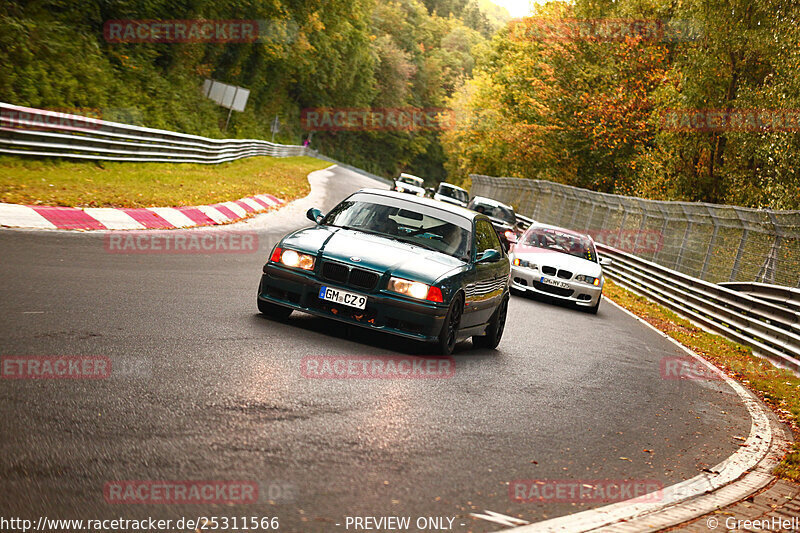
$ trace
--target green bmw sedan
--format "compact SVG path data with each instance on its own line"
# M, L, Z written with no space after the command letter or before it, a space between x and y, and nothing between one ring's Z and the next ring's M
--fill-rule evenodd
M471 337L475 346L493 349L499 344L504 329L509 299L510 262L489 219L484 215L436 200L391 191L364 189L348 197L324 216L318 209L309 209L308 216L316 225L287 234L277 243L264 267L258 292L258 309L274 319L285 319L295 310L434 344L440 354L451 354L457 342Z

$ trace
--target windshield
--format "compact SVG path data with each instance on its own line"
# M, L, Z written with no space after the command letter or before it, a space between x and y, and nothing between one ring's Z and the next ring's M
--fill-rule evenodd
M570 233L548 228L535 227L528 230L523 237L521 244L525 246L541 248L571 255L591 261L596 262L596 255L590 239L586 236Z
M397 181L408 184L420 187L424 186L423 185L423 181L421 178L417 178L405 176L400 176Z
M440 211L434 208L398 199L368 194L356 194L336 206L324 219L323 224L374 233L443 253L468 262L471 248L471 222L465 218L454 214Z
M465 191L443 184L439 185L438 193L441 195L458 200L464 202L468 202L468 195Z
M471 209L478 212L504 221L512 225L516 224L516 218L512 210L502 206L485 203L479 201L472 204Z

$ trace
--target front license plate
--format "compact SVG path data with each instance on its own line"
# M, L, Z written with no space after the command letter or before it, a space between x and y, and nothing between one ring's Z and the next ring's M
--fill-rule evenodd
M561 288L568 289L570 288L570 285L564 282L559 281L544 277L541 277L541 283Z
M328 301L349 306L359 309L364 309L367 301L367 297L362 295L338 289L322 286L319 293L319 298Z

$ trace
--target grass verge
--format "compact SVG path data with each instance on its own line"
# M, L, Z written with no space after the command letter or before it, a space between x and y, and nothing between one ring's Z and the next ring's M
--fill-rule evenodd
M201 205L236 200L256 194L268 193L287 201L306 195L310 189L307 178L310 172L328 167L330 163L307 157L274 158L265 156L255 157L214 165L179 163L151 163L44 160L8 156L0 158L0 201L17 204L86 207L140 207Z
M643 319L715 365L732 377L752 390L786 422L797 435L800 428L800 378L788 370L780 369L753 354L750 348L728 340L718 335L708 333L675 313L606 279L604 294L615 302ZM785 456L774 472L776 476L800 483L800 444L795 443L793 451Z

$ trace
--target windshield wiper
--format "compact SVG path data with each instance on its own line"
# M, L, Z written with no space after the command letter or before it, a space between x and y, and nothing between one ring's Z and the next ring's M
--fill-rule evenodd
M445 253L440 250L424 243L419 242L414 240L406 239L399 237L397 239L398 241L421 247L425 249L441 253Z
M388 238L402 242L400 238L394 235L389 234L370 229L363 227L339 226L335 226L342 229L367 233Z
M416 241L415 240L405 239L399 236L385 233L361 227L341 226L335 226L345 230L358 231L384 237L400 242L418 246L425 249L441 253L445 253L440 250L427 244Z

